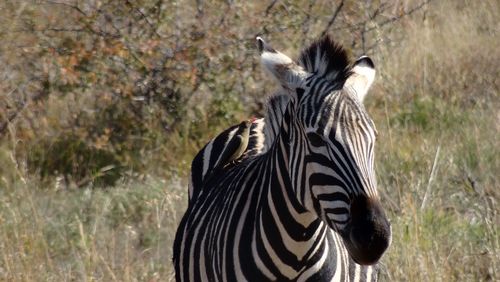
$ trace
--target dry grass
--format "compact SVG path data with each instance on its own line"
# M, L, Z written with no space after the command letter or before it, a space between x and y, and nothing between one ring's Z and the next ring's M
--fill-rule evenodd
M500 59L498 10L500 6L497 0L481 1L434 1L423 10L387 28L379 28L381 44L370 52L378 67L378 78L366 105L377 125L380 136L377 145L377 171L379 179L379 190L393 226L393 244L382 260L381 281L500 281L500 194L498 185L500 146L498 137L500 129L498 63ZM42 181L26 170L26 164L17 154L24 141L12 125L9 136L0 145L0 281L163 281L172 279L171 246L176 227L186 205L186 162L172 164L169 173L160 176L148 176L143 180L123 181L113 188L101 189L66 187L60 178ZM195 145L204 141L187 142L194 136L204 138L214 134L207 131L207 120L196 120L195 133L191 132L193 125L186 125L161 146L163 153L167 149L169 155L164 158L174 162L194 153ZM277 27L269 33L280 46L286 46L293 55L301 44L302 29L294 33L280 34ZM278 4L277 17L302 12L300 5L291 5L288 11ZM310 25L308 34L320 34L322 21ZM243 3L240 9L249 22L256 18ZM194 99L197 103L203 93L212 88L203 86ZM263 20L269 26L276 26L275 17ZM211 106L217 109L229 106L219 101ZM293 18L288 25L300 25L304 21ZM55 99L53 107L63 107L64 101ZM243 85L248 87L256 77L254 73ZM252 88L245 88L254 95L262 92ZM245 111L235 103L230 107ZM356 9L354 3L344 9ZM248 49L251 45L234 47ZM263 87L261 81L254 86Z
M185 185L176 180L168 183L152 180L147 182L123 184L111 190L90 189L60 190L56 187L49 187L44 190L33 189L29 184L21 182L10 188L2 191L0 203L0 223L1 227L0 240L0 280L5 281L162 281L172 279L171 248L175 229L182 213L186 200L184 190Z

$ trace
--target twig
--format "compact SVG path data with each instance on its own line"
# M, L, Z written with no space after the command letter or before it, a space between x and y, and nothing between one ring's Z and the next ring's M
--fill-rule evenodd
M136 7L128 0L126 2L126 4L130 5L130 7L138 13L150 27L154 34L160 38L162 38L162 36L157 32L156 28L153 23L152 24L148 17L148 16L143 13L140 9Z
M392 17L386 20L379 23L373 27L370 28L365 31L366 32L372 31L385 25L396 21L400 19L410 15L421 9L426 5L433 1L434 0L427 0L422 2L408 11L401 14L397 16Z
M51 5L58 5L67 7L76 11L84 17L89 19L89 15L82 10L81 8L76 5L68 4L70 3L61 2L50 0L45 0L45 1L40 3L40 4ZM99 30L95 30L91 25L92 24L86 23L88 24L85 24L84 28L80 27L83 30L76 30L76 32L83 32L85 27L88 31L92 33L102 37L109 37L115 39L119 38L116 35L108 33L104 31L99 27ZM41 32L49 31L60 32L71 31L70 29L66 30L65 29L53 28L48 28L44 30ZM96 10L100 13L100 9Z
M77 6L76 5L72 5L68 3L60 2L50 0L46 0L41 4L45 4L60 5L65 6L75 10L76 11L81 14L85 16L86 17L88 16L84 11Z
M21 114L24 110L29 104L29 103L38 101L48 96L48 92L46 88L43 88L37 93L29 100L26 101L21 105L13 112L6 117L4 122L0 124L0 137L3 135L8 127L8 125L12 123L16 118L19 114ZM23 88L27 86L25 85L24 84ZM19 88L14 89L17 91L18 89ZM30 83L31 81L27 82Z
M366 38L365 36L367 31L366 26L367 21L364 21L361 29L360 36L361 38L361 42L363 53L366 53Z
M309 32L310 25L311 13L312 8L315 4L316 1L310 1L307 12L306 11L306 16L302 23L303 30L303 34L302 39L303 37L303 43L302 41L303 45L307 37L308 32Z
M437 165L438 160L440 151L440 145L438 145L435 156L431 171L428 182L425 194L424 195L420 209L422 210L425 209L426 206L428 201L428 198L431 192L431 185L434 179L436 171Z
M333 14L327 25L321 34L321 36L327 35L326 34L331 26L332 26L340 12L344 4L344 0L341 0L339 4Z
M428 4L435 0L427 0L422 2L408 11L396 16L390 18L375 24L375 26L365 30L365 32L369 32L381 27L387 24L400 20L400 19L410 15L421 9ZM332 29L332 31L339 31L348 29L351 30L356 30L360 28L366 24L366 20L355 23L346 23L345 25L337 27ZM369 18L373 20L378 16L382 14L383 9L388 7L382 3Z
M78 32L76 33L84 32L87 30L83 28L65 28L55 27L51 27L42 30L38 30L38 32L44 32L48 31L55 32Z
M265 13L266 17L268 15L270 11L276 3L277 1L278 0L273 0L267 7Z

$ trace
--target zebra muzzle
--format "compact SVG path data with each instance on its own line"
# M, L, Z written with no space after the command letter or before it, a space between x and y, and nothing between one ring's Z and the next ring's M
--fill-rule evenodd
M368 197L360 196L354 199L351 204L351 220L347 227L346 231L343 236L347 248L353 259L358 263L364 265L369 265L377 263L389 246L391 241L391 226L386 216L378 199L366 198Z

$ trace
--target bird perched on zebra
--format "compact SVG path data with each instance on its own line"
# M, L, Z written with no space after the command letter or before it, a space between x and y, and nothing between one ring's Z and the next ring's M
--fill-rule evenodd
M253 119L251 120L245 120L239 124L237 130L233 136L229 141L225 147L220 157L220 166L229 164L237 160L243 155L247 148L249 141L249 137L250 129Z
M297 63L257 38L262 64L280 82L280 94L271 99L265 118L257 123L258 129L252 125L247 151L256 149L257 153L248 155L235 165L212 177L211 181L196 184L188 208L179 225L174 243L174 263L177 281L280 281L284 280L305 281L376 281L377 273L376 264L391 243L391 229L378 197L374 168L374 149L376 129L362 103L373 81L375 72L373 62L366 56L351 64L344 49L326 36L315 42L303 51ZM203 171L215 167L203 162L193 162L192 181L199 181ZM224 151L224 146L217 147L213 141L211 148L205 147L203 153L217 159L216 151ZM252 138L260 141L252 144Z
M239 124L230 127L219 134L205 145L197 154L193 160L191 166L191 173L189 189L189 193L190 201L196 194L200 190L196 187L200 187L212 177L220 173L221 169L229 165L233 164L245 154L250 155L257 153L262 145L260 130L261 126L260 121L255 118L243 121ZM252 149L246 151L249 144Z

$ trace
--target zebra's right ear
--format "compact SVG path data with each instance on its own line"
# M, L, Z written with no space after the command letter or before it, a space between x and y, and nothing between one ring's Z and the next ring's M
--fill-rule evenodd
M279 82L282 86L288 89L293 90L300 87L306 76L306 71L300 66L287 56L269 46L261 37L257 37L256 39L259 52L261 56L261 62L265 67Z
M376 71L375 72L375 67L373 62L370 58L366 56L362 56L355 62L351 70L351 75L347 79L344 85L344 89L352 92L357 98L362 103L366 95L374 80Z

